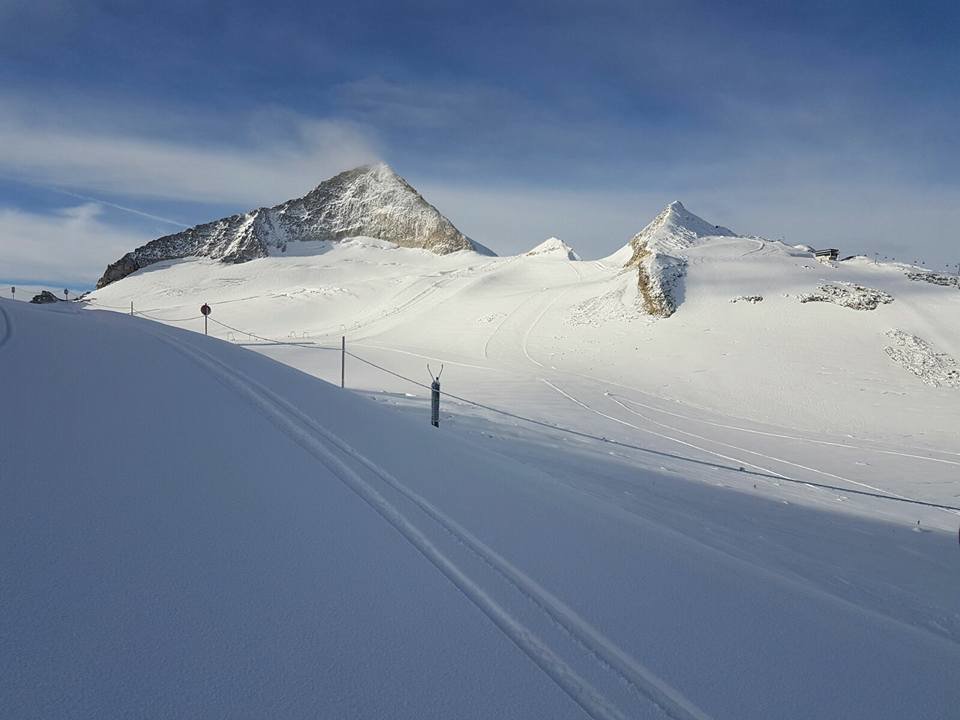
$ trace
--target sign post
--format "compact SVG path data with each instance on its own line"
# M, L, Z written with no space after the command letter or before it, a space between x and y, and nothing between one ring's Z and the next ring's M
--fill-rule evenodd
M68 296L69 294L69 290L65 288L63 292L64 292L64 297L68 302L69 298Z
M15 299L16 286L11 286L11 293L12 299L16 300Z
M212 311L210 307L206 302L201 306L200 310L204 318L204 334L207 335L208 333L208 317Z
M341 388L345 388L345 336L342 336L341 341Z

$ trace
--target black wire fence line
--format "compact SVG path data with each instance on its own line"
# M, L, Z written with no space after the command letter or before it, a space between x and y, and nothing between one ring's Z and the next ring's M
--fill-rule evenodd
M239 329L208 316L208 320L227 329L262 341L270 344L294 346L312 350L340 350L340 348L320 345L313 343L297 342L293 342L268 338L259 335L248 331Z
M149 314L143 311L134 310L133 315L140 316L159 322L188 322L202 319L202 315L193 316L185 318L160 318Z
M782 475L735 467L661 451L584 432L528 417L444 391L440 389L439 393L455 400L508 417L552 430L584 438L654 455L710 467L736 471L743 474L761 477L771 480L781 481L851 494L918 505L960 513L960 507L903 497L888 495L792 478ZM426 390L431 390L430 386L395 372L346 350L346 355L375 368Z
M960 507L842 487L753 470L748 470L741 466L735 467L649 448L584 432L532 418L438 389L437 392L454 400L520 421L566 434L675 460L716 468L735 471L748 475L851 494L945 510L960 514ZM342 348L276 340L234 327L208 316L208 320L227 329L271 344L299 347L314 350L340 351L344 354L376 369L428 391L434 391L431 386L396 372ZM153 317L135 309L133 313L158 322L183 322L201 319L203 315L179 320Z

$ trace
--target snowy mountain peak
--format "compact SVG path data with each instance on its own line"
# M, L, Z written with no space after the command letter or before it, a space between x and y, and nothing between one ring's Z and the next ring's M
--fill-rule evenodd
M582 258L573 250L573 248L558 238L554 237L550 237L527 252L525 256L536 256L559 257L574 261L578 261Z
M262 208L196 226L181 232L156 239L127 254L107 268L97 284L99 289L146 266L160 261L196 256L204 256L232 263L241 263L286 251L288 243L302 241L339 241L349 237L364 236L387 241L403 247L418 248L441 254L469 250L489 255L493 253L467 237L390 167L383 162L345 171L323 182L304 196L270 208Z
M710 223L687 210L680 201L672 201L623 248L608 258L626 267L636 267L638 271L638 285L646 311L653 316L667 317L675 311L679 304L679 289L682 285L686 264L684 251L710 237L727 237L737 235L728 228Z
M653 244L664 250L681 250L693 245L701 238L715 236L736 236L734 232L728 228L710 223L687 210L680 201L674 201L669 204L639 233L630 241L635 250L639 242L644 242L649 246Z

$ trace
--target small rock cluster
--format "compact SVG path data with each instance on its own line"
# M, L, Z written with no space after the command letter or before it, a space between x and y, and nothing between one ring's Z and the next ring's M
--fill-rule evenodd
M801 294L799 298L801 303L816 302L828 302L856 310L875 310L879 305L893 302L894 298L886 292L851 283L828 283L820 286L817 292Z
M729 302L733 303L744 302L748 302L752 304L758 303L763 301L763 296L759 295L741 295L730 299Z
M952 286L960 289L960 278L956 275L948 275L932 272L911 271L906 273L907 278L914 281L922 281L937 285L949 287Z
M954 358L947 354L937 352L922 339L902 330L890 330L885 334L895 341L895 345L885 347L884 350L893 361L919 378L926 384L936 387L960 387L960 366Z

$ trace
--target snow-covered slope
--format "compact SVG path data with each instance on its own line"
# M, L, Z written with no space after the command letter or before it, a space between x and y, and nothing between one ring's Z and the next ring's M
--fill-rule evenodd
M261 208L191 228L182 232L159 238L125 255L106 269L96 286L103 287L153 263L192 256L204 256L232 263L239 263L287 251L288 244L306 241L337 241L347 237L362 236L373 237L406 247L425 248L441 255L467 249L490 255L491 251L466 237L404 180L385 164L376 164L344 172L322 183L302 198L293 199L272 208Z
M181 260L138 273L93 294L89 306L129 310L130 303L153 317L178 321L196 317L203 301L214 305L213 320L269 338L309 337L313 342L338 342L340 337L490 369L467 368L452 376L468 383L493 371L513 377L594 375L602 386L623 385L694 408L825 436L849 434L960 451L960 432L954 396L929 386L891 359L889 330L902 330L921 339L934 351L960 360L960 328L952 320L960 309L958 287L911 280L909 268L856 260L826 265L783 243L736 237L716 237L685 249L687 271L678 310L668 322L654 321L646 311L634 274L609 263L536 261L523 257L488 258L469 253L440 256L423 250L383 247L370 240L346 240L317 255L265 258L236 266L200 259ZM894 299L871 310L801 300L829 285L882 292ZM276 348L277 357L315 373L310 354ZM212 323L212 332L226 339L248 341L241 333ZM761 303L730 303L739 296L761 296ZM199 330L199 319L177 324ZM402 360L402 354L385 351L387 359Z
M550 237L527 252L526 255L532 257L557 257L573 261L577 261L581 260L580 256L573 250L573 248L558 238L554 237Z
M737 348L738 329L751 312L764 334L769 293L761 283L791 261L768 250L753 276L719 271L701 278L701 265L744 262L738 240L690 260L693 296L676 315L691 326L670 348L655 349L666 324L607 319L602 327L565 325L568 309L617 282L590 263L476 260L358 242L305 258L269 258L231 267L201 258L133 276L96 294L117 296L125 287L154 303L142 308L169 319L204 297L227 324L283 336L291 345L270 345L238 332L234 343L251 344L262 354L143 318L61 304L42 307L0 300L0 707L11 717L776 718L949 717L960 700L955 515L935 508L897 504L857 492L880 491L936 497L942 476L956 487L956 442L951 448L919 449L935 439L906 431L919 400L936 416L936 389L892 372L856 382L865 424L880 412L873 383L886 385L903 431L899 437L832 436L765 425L732 413L750 413L750 399L726 407L726 416L641 390L677 396L691 346L719 389L762 365L749 360L745 346L729 366L716 348ZM426 381L425 363L444 362L443 389L541 419L533 426L444 396L440 429L427 425L428 392L363 361ZM826 304L777 304L774 314L814 312L816 326L890 312L907 296L902 280L882 269L855 267L850 275L869 273L900 296L891 304L866 312ZM345 378L350 388L369 388L373 401L262 357L265 353L339 381L339 351L323 350L319 326L352 323ZM721 303L734 320L705 315L709 294L734 287L767 293L756 305ZM791 381L793 393L776 398L781 410L802 394L817 392L766 350L762 359ZM880 366L860 350L856 373L871 376ZM957 291L925 283L911 300ZM670 388L657 385L672 364ZM551 429L566 425L596 438Z

